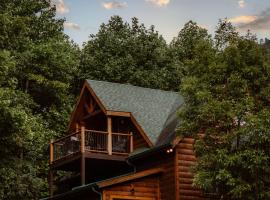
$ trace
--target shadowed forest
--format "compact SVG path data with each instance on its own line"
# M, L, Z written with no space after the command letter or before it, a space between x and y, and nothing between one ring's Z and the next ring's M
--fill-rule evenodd
M80 49L63 31L64 19L56 18L56 9L46 0L1 0L0 5L0 173L0 199L5 200L37 199L48 196L47 174L49 157L48 146L50 139L57 139L66 133L69 118L84 79L90 79L130 84L138 86L176 91L185 97L185 105L178 111L181 123L177 133L181 135L204 133L206 139L196 142L196 152L199 158L198 165L193 169L195 173L194 184L206 191L216 193L219 199L270 199L270 39L259 40L251 31L242 36L234 26L225 19L218 21L214 35L210 35L207 30L192 21L187 22L171 42L167 43L154 26L148 27L134 17L130 23L126 22L119 16L112 16L108 22L101 24L98 32L94 34L89 33L89 38Z

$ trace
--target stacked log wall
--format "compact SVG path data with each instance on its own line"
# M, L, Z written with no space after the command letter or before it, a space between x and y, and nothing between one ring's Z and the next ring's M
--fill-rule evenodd
M145 197L150 199L157 200L159 199L159 183L158 176L153 176L155 177L148 177L135 180L106 188L103 191L103 200L110 200L113 198L112 197L116 199L121 199L125 197L133 198L135 199L139 199Z
M141 171L156 168L162 168L164 169L163 173L161 173L159 178L160 184L160 199L163 200L175 200L175 180L176 182L175 175L174 157L174 152L166 153L166 150L163 151L157 155L150 156L145 159L146 160L140 160L137 164L136 162L137 170L137 171Z
M194 175L191 168L196 164L196 158L194 150L194 144L195 140L192 138L183 138L178 145L177 145L175 150L176 152L175 156L176 156L175 160L176 180L177 178L176 185L176 199L181 200L205 200L205 199L201 190L197 188L195 188L192 184Z

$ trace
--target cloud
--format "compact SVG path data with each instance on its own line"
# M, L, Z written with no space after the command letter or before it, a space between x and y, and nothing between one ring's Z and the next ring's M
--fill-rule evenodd
M146 0L146 2L149 2L159 7L162 7L168 5L170 2L170 0Z
M255 15L245 16L241 16L234 18L230 19L231 22L237 24L238 28L244 30L251 29L249 30L258 31L269 31L270 29L270 8L269 8L259 13L261 14Z
M117 1L112 1L110 2L105 2L107 3L103 2L102 5L103 7L108 10L115 9L120 9L126 7L127 7L127 3L125 2L122 3Z
M68 6L65 4L64 0L53 0L52 3L52 4L56 6L56 12L59 14L64 14L69 12L70 11Z
M228 19L229 22L237 24L245 24L250 23L256 20L257 18L257 16L251 15L241 15L243 16L239 16L232 18Z
M210 26L205 24L198 24L199 27L207 30L210 29Z
M238 0L238 4L240 8L244 8L245 6L245 0Z
M64 27L68 29L80 30L80 26L78 24L70 22L64 22Z

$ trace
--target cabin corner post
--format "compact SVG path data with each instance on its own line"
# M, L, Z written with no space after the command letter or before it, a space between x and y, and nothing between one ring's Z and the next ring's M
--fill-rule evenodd
M107 124L108 138L108 148L107 146L108 150L108 154L111 155L112 155L112 120L111 116L108 116L107 119Z
M80 172L81 176L81 185L85 185L85 126L84 123L81 127L81 150L80 148L81 152L81 170L80 168L81 174Z

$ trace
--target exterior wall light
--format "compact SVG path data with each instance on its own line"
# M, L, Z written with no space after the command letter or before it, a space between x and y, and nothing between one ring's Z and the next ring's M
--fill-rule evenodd
M168 153L168 154L173 152L173 149L171 148L169 149L167 149L166 153Z

